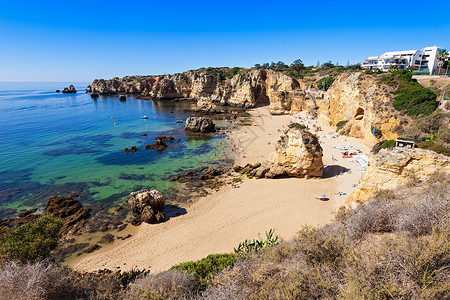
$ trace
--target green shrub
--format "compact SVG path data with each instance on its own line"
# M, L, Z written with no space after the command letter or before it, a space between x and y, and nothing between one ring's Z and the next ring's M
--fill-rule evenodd
M403 111L409 115L418 115L422 114L429 115L436 109L436 94L431 90L420 85L416 80L412 78L412 72L409 70L398 70L383 76L380 81L398 88L394 93L395 96L393 105L396 110Z
M260 235L258 233L259 239L255 240L246 240L238 245L238 248L235 248L234 251L236 253L247 253L252 251L256 252L261 249L263 249L269 246L277 244L278 240L278 236L273 229L270 229L269 232L266 232L266 240L263 240Z
M172 267L171 269L179 270L183 270L193 274L198 282L201 289L205 289L208 282L214 277L215 273L229 266L233 266L236 261L236 256L232 254L212 254L198 261L194 262L188 262L177 265Z
M234 77L236 75L237 75L242 68L238 67L235 67L230 69L223 75L226 77L230 79Z
M395 140L386 140L381 146L381 148L393 148L395 146L396 142Z
M423 87L419 85L408 85L397 90L394 94L396 95L394 99L393 105L395 109L400 110L404 110L406 114L411 115L415 115L424 114L428 115L432 113L436 108L436 94L431 90Z
M348 120L343 120L341 121L340 121L336 124L337 130L339 130L347 124Z
M291 128L294 127L292 128L301 129L307 129L307 126L299 123L294 123Z
M62 225L62 221L49 214L44 214L35 221L35 222L24 225L14 230L0 240L0 256L5 256L10 259L21 262L38 261L48 257L50 251L57 246L57 240L59 231Z
M317 85L318 89L324 90L328 90L330 86L331 86L335 79L329 76L321 79L317 81Z

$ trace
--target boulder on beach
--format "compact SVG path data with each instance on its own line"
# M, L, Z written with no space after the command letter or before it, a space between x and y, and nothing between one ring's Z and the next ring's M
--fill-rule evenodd
M77 92L74 86L72 85L70 85L69 88L65 87L62 92L63 93L77 93Z
M202 133L207 133L214 132L215 130L215 125L211 119L210 118L202 117L190 117L186 119L185 129L186 131Z
M324 167L322 159L323 155L323 151L321 146L317 137L302 127L297 124L293 124L280 135L280 139L275 146L275 150L266 162L257 167L253 166L247 170L252 175L258 178L262 177L271 178L279 176L301 177L318 178L322 177Z
M159 191L152 189L145 189L140 191L132 192L128 201L131 207L133 218L131 223L136 226L140 225L143 222L150 224L160 223L165 221L164 206L165 202L164 198Z

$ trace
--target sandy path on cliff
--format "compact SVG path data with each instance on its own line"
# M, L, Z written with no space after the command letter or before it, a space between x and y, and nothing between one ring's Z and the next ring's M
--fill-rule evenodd
M78 270L91 271L106 268L114 270L129 270L133 268L150 268L153 272L165 270L178 263L200 259L210 254L230 252L243 240L257 238L258 232L262 234L272 228L284 239L292 239L303 225L321 226L331 221L335 212L345 201L345 196L338 196L337 192L351 193L361 176L354 163L342 158L334 146L338 144L346 145L350 143L357 146L365 153L369 151L359 140L341 136L334 138L328 136L334 131L329 128L318 132L324 151L324 165L335 165L326 169L326 178L309 180L294 178L272 179L245 179L238 188L233 188L229 185L212 194L200 199L187 208L187 214L172 218L165 223L153 225L143 224L136 235L131 238L71 262L71 266ZM230 135L230 142L239 147L234 153L237 163L241 164L265 160L274 149L274 145L279 137L279 130L294 120L294 116L271 116L266 107L253 110L253 125L243 127ZM342 167L349 169L344 175L332 176ZM323 193L331 200L321 201L315 198ZM311 125L317 121L303 120L305 124ZM332 161L332 154L338 161Z

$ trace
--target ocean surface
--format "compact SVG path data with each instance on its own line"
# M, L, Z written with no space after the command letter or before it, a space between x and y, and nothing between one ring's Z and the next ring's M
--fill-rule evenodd
M170 202L179 187L179 183L169 181L170 177L178 173L204 166L226 167L232 164L230 152L225 143L220 143L225 137L219 134L207 139L187 137L184 131L184 121L190 115L183 111L188 104L169 101L138 100L129 95L126 101L119 101L118 96L102 96L95 100L83 91L89 83L74 83L78 93L74 94L64 94L54 92L69 86L69 83L0 83L0 218L11 217L19 210L42 206L47 198L56 195L67 195L74 192L83 196L83 204L95 205L107 208L127 201L130 192L144 188L156 188L162 192ZM182 138L181 142L173 143L173 148L160 152L152 149L146 150L144 145L154 143L157 135L172 135L175 139ZM138 150L135 154L125 153L124 149L135 145ZM141 116L149 116L143 120Z

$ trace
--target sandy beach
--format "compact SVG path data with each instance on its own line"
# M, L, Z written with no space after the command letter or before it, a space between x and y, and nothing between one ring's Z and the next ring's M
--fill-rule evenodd
M322 130L315 133L319 136L324 152L323 162L326 166L323 179L303 179L293 178L271 179L245 179L235 188L228 184L218 191L196 201L186 208L187 214L171 218L164 223L153 225L143 224L136 235L127 240L116 243L112 246L82 257L70 263L76 270L91 271L107 268L114 270L129 270L133 268L149 268L152 272L163 271L178 263L200 259L210 254L230 252L243 240L257 238L259 233L263 234L270 229L274 229L281 238L287 240L293 238L303 225L321 226L331 221L338 208L344 204L346 195L338 195L339 192L349 194L355 190L362 173L356 169L355 163L342 157L335 145L356 145L365 155L370 151L360 140L334 134L335 131L321 123ZM289 115L271 116L267 108L263 107L252 111L253 126L245 126L230 134L229 140L235 147L233 153L237 164L261 162L267 159L274 149L281 130L291 122L298 122L299 118ZM319 121L304 118L300 121L311 126ZM324 194L330 201L322 201L315 198ZM348 171L339 175L344 168Z

